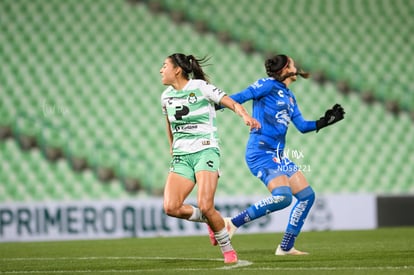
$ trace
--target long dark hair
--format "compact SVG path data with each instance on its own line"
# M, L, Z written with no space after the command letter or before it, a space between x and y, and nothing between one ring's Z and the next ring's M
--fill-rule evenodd
M265 63L265 67L267 75L281 82L285 80L287 78L293 75L299 75L304 78L308 78L310 75L309 73L305 72L298 68L296 73L290 73L282 75L282 70L288 66L289 66L289 57L285 55L281 54L266 59Z
M204 80L208 82L209 78L207 74L203 71L202 67L206 65L209 65L205 63L209 60L209 57L197 58L192 55L187 55L180 53L175 53L167 57L172 60L172 61L175 66L179 66L182 70L182 74L184 78L189 79L191 74L192 74L194 79L199 79Z

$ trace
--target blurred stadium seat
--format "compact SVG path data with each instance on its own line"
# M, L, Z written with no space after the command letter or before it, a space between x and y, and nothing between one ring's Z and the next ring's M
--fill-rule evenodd
M268 1L259 0L253 5L248 0L210 1L206 6L202 0L192 1L190 6L184 1L159 1L166 12L153 14L148 7L149 1L41 1L5 1L0 2L0 21L4 27L0 35L1 52L4 57L0 79L2 84L0 110L0 126L11 126L15 138L0 142L2 192L0 201L124 198L135 184L141 192L134 195L159 194L164 183L170 158L159 98L163 89L158 72L165 57L174 52L192 53L199 56L210 55L212 65L206 68L214 84L231 94L246 87L264 74L262 52L283 51L298 59L303 66L312 71L324 71L331 80L346 80L357 90L372 90L380 100L396 99L406 109L414 110L413 88L408 76L412 74L409 26L414 5L398 0L391 5L386 1L287 1L273 8ZM321 86L316 81L298 81L293 87L305 118L315 119L336 102L342 103L347 111L346 120L317 134L301 135L291 128L287 146L293 151L302 153L303 157L294 160L311 170L305 173L319 193L347 192L405 193L414 192L409 165L414 162L414 126L406 112L397 117L386 112L382 104L365 105L357 94L341 95L333 82ZM218 113L223 156L219 195L243 195L267 192L250 173L244 163L244 145L249 132L239 118L228 111ZM228 31L237 41L253 41L258 53L245 54L237 42L222 44L215 34ZM97 175L100 168L107 168L116 175L109 183L99 182ZM198 20L204 21L214 32L199 35L191 25ZM172 11L182 11L191 22L174 24L170 16ZM21 146L26 137L33 137L38 147L24 153ZM85 160L90 168L78 173L73 170L74 160ZM62 157L57 157L56 147L61 150ZM403 23L407 30L396 28ZM390 19L378 19L385 15ZM402 35L395 37L395 31Z
M190 20L205 20L215 31L228 31L235 40L251 40L259 50L284 52L296 57L302 65L313 71L320 70L336 81L345 80L357 91L372 90L380 101L395 100L403 110L414 111L414 100L413 85L408 76L414 72L411 50L414 39L410 31L414 26L414 20L411 20L411 15L414 11L414 2L401 0L392 1L384 0L371 0L361 1L357 0L341 1L320 0L274 1L258 0L253 3L247 0L211 1L206 6L203 0L192 1L192 5L185 5L185 0L178 4L170 0L160 0L167 9L180 10L186 14Z

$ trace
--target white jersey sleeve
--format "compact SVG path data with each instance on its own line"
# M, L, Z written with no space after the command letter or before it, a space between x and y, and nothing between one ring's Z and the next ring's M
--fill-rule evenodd
M219 104L221 100L226 94L225 92L215 86L204 81L203 81L198 85L200 85L200 89L205 97L211 101L212 101L217 104Z

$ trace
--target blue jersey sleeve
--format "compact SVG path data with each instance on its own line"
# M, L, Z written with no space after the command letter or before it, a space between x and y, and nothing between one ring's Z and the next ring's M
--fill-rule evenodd
M234 94L228 96L231 98L236 102L240 104L242 104L254 98L255 96L253 85L252 85L247 88L241 91ZM221 105L216 105L216 110L221 110L225 107Z
M273 88L273 83L268 79L270 78L263 78L258 80L254 83L245 89L235 94L229 96L232 98L232 99L240 104L242 104L248 101L253 99L257 99L264 96L270 92L271 92Z
M234 94L230 95L231 98L235 101L240 104L242 104L249 100L251 100L254 96L253 92L250 89L250 87L246 88L246 89Z
M291 119L296 128L302 133L305 133L316 130L316 121L308 121L304 119L298 106L295 101L295 103L293 109L293 113L291 117Z

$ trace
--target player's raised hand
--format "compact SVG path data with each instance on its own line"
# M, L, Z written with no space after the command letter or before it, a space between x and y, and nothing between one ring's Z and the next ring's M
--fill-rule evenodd
M325 113L325 115L318 120L317 119L316 124L317 132L321 129L328 126L333 124L345 118L344 117L345 112L343 108L340 104L335 104L332 108L327 110Z

